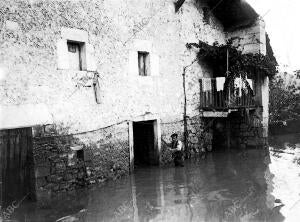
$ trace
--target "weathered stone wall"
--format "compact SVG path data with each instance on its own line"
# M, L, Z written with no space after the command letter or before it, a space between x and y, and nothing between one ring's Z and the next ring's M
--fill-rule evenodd
M44 194L46 197L51 194L63 191L69 191L79 187L102 182L108 179L115 179L129 172L129 154L128 131L128 124L124 122L106 128L82 134L70 135L53 135L50 128L45 130L38 127L35 128L34 147L33 151L34 155L35 167L36 185L39 200ZM77 157L77 150L78 148L83 150L83 159Z
M185 151L189 152L190 155L194 155L200 152L203 146L207 150L212 150L212 142L213 132L211 129L214 121L210 118L202 118L198 115L187 119L187 131L188 135L187 140L187 147L185 147ZM184 134L183 136L184 129L184 125L183 120L179 120L174 122L164 123L161 124L162 138L164 141L171 142L170 137L173 133L177 133L179 137L179 140L184 141ZM172 156L171 151L169 151L164 143L162 143L162 149L161 156L162 164L164 165L172 163Z
M235 46L239 47L239 50L246 54L247 53L259 53L266 54L266 37L265 24L263 20L259 18L258 18L256 22L250 26L245 28L241 28L234 31L230 32L227 33L227 37L228 39L232 39Z
M74 136L78 139L84 144L85 160L88 174L87 180L91 183L101 182L102 180L111 179L115 179L129 172L129 145L128 124L126 121L121 123L91 132L86 133Z
M233 148L243 149L250 148L262 148L266 143L266 139L263 134L263 130L262 123L261 119L262 113L256 113L260 111L255 111L251 110L248 115L245 111L234 112L230 114L228 118L230 122L230 146Z
M71 190L80 185L84 185L85 174L85 170L84 165L75 159L75 157L73 161L69 156L74 154L70 148L72 137L68 136L54 137L49 136L49 137L34 138L34 153L35 169L36 183L37 191L56 192L61 191L66 191ZM42 192L38 192L39 196Z
M212 132L211 127L212 129L213 120L210 118L200 118L200 116L196 116L194 117L189 119L188 124L188 144L191 155L198 153L204 150L201 149L205 147L205 150L212 150Z

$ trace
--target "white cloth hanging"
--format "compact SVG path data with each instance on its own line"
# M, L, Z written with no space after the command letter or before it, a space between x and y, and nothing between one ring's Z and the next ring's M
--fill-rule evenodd
M211 78L204 78L202 79L203 91L211 91L212 89L211 82Z
M217 91L220 91L224 89L225 77L217 77L216 80L216 85Z

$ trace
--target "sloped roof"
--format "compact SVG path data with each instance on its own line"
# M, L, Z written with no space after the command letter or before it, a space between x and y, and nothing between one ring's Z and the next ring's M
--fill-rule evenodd
M268 57L269 57L271 61L273 61L276 66L278 66L278 63L275 56L274 55L273 49L270 43L270 39L267 33L266 34L266 53Z
M230 31L239 28L251 25L257 18L259 16L255 10L244 0L197 0L199 3L204 2L209 7L210 11L223 25L225 30ZM184 4L185 0L178 0L175 3L175 10L178 11L180 7Z
M215 16L223 25L225 29L226 30L230 30L239 28L247 26L253 24L258 17L259 16L257 12L244 0L207 0L207 3L211 11Z

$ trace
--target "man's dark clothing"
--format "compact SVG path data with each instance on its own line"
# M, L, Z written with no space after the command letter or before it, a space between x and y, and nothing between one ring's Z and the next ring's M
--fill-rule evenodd
M173 153L172 157L173 156L175 166L184 166L183 162L183 158L182 143L181 141L177 141L172 143L172 149L177 150Z

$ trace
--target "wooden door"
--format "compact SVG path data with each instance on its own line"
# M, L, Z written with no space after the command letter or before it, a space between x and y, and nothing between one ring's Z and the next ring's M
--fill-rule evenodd
M26 199L30 198L35 200L35 192L34 169L33 156L32 145L33 147L32 138L32 128L21 128L17 129L4 130L0 131L0 158L1 162L0 166L1 174L0 180L1 188L1 201L4 206L11 203L13 201L19 201L26 196Z

